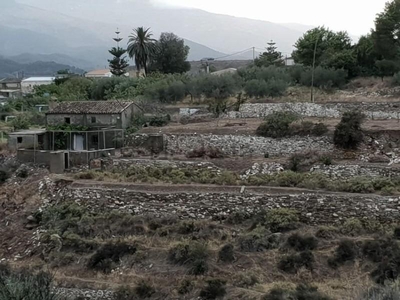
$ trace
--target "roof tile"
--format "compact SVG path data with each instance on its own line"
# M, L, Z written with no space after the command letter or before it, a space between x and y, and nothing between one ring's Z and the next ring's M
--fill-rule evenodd
M60 102L53 108L45 114L117 114L121 113L133 104L133 102L109 101L74 101L70 102Z

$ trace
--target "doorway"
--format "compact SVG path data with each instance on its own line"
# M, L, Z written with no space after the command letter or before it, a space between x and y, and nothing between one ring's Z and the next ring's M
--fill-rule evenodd
M74 145L73 149L77 151L81 151L84 150L83 143L84 145L84 136L80 134L75 134L74 137Z
M67 152L65 153L64 154L64 168L65 170L69 169L69 153Z

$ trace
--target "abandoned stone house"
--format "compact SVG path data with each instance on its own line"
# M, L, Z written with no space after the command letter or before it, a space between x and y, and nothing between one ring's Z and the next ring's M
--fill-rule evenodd
M46 114L47 130L24 131L16 132L9 136L9 147L17 150L17 157L24 162L35 162L50 165L50 167L60 172L73 166L84 164L89 164L90 160L106 155L113 154L115 149L123 146L124 130L130 125L135 109L133 102L107 101L88 101L80 102L77 101L73 102L64 102L54 105L50 105L50 109Z

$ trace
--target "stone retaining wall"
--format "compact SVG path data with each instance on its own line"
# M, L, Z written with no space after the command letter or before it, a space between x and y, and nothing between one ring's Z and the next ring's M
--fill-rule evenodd
M315 165L310 171L314 173L318 173L326 175L333 179L346 178L350 178L355 176L376 177L400 177L400 168L396 167L387 167L379 165L375 166L371 165L332 165L328 166L324 165Z
M114 298L114 294L112 291L102 290L90 290L86 289L64 288L57 288L56 291L58 296L62 297L63 299L70 300L82 299L87 300L113 300Z
M394 103L386 102L382 103L329 103L325 104L305 103L265 103L243 104L241 107L239 112L230 112L222 117L229 118L261 118L278 111L291 111L306 117L315 117L338 118L346 111L356 109L361 110L369 119L400 119L400 103Z
M54 202L65 201L73 201L81 205L86 205L91 211L102 211L119 210L139 214L151 214L155 216L176 215L183 219L203 219L220 218L237 211L245 211L249 213L255 213L261 210L282 207L292 208L300 212L302 221L311 224L326 224L339 223L348 218L352 217L374 219L384 222L391 223L397 221L400 216L400 197L387 197L375 195L341 194L329 193L277 194L258 193L256 194L220 192L206 193L175 192L173 187L165 187L164 191L156 194L118 188L107 189L103 188L76 188L69 186L65 186L54 193L54 185L46 183L50 192L46 193L45 189L41 189L41 195L44 203L50 204Z
M169 167L174 168L184 168L205 169L215 172L220 174L221 170L211 162L193 161L186 161L164 160L138 159L113 159L112 164L108 165L107 168L108 169L126 170L133 166L150 167L154 167L165 168Z
M164 134L164 152L171 154L185 154L190 151L197 148L210 146L218 148L223 151L226 155L241 156L256 156L263 155L267 153L271 156L289 155L294 153L301 152L308 150L316 150L326 152L333 150L333 145L329 138L325 137L294 137L278 139L250 136L221 135L203 134L182 134L178 135ZM139 139L144 140L147 135L142 134L138 135L132 135L127 137L126 142L126 147L134 147L134 141Z

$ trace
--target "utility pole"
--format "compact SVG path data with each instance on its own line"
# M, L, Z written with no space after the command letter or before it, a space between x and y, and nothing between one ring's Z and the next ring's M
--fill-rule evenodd
M314 103L314 80L315 70L316 52L319 38L319 34L316 39L315 44L313 58L312 74L311 85L311 102Z
M255 61L255 47L252 47L253 51L253 64Z

